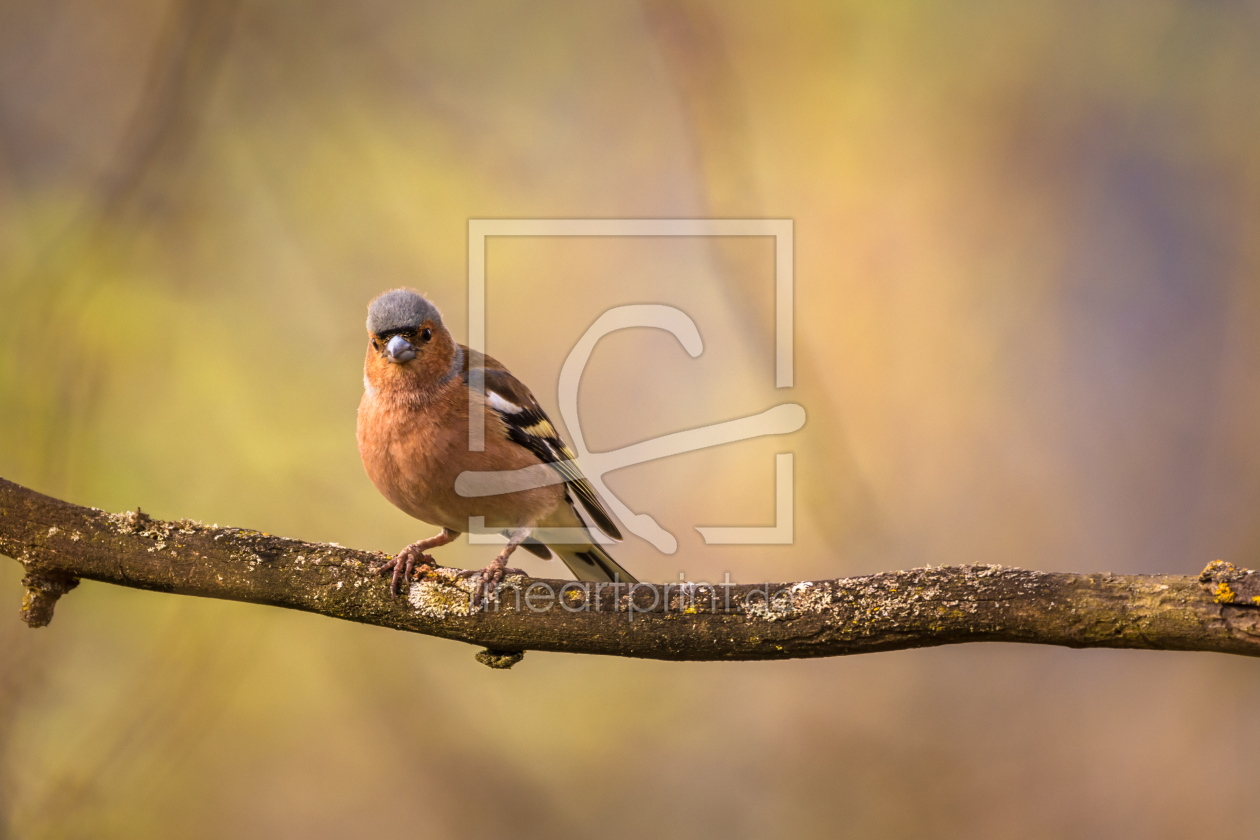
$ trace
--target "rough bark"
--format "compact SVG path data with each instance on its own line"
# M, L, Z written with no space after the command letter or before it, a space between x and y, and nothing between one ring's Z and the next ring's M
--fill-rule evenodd
M266 604L467 642L488 648L477 659L492 667L511 667L525 650L540 650L677 660L756 660L832 656L979 641L1004 641L1068 646L1211 651L1260 656L1260 574L1216 561L1199 576L1048 573L997 566L935 567L883 573L857 578L774 584L638 585L633 587L508 577L497 601L480 611L470 607L470 581L445 568L411 584L404 597L393 597L374 569L384 555L183 520L163 523L137 511L117 515L57 500L0 479L0 551L20 561L26 570L22 616L33 628L49 623L56 600L83 579L149 590Z

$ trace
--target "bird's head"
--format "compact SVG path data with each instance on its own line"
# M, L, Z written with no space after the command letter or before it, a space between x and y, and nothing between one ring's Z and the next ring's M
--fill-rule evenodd
M449 375L455 356L456 346L438 311L428 300L413 290L402 288L383 293L369 304L367 323L369 341L365 366L365 379L373 388L389 390L422 390Z

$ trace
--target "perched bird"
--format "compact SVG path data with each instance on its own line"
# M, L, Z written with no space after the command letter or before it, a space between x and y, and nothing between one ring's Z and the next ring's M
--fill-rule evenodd
M377 571L392 572L391 590L397 594L400 580L410 580L417 568L435 565L427 550L448 544L469 528L469 517L484 516L486 526L501 529L509 541L499 555L479 573L473 600L478 603L497 586L505 573L507 560L518 546L544 559L558 555L580 581L638 582L609 556L591 534L594 528L617 540L622 535L532 393L498 361L455 342L435 306L410 288L383 292L369 304L367 323L369 338L364 371L364 392L358 412L357 439L364 468L375 486L390 502L411 516L442 528L438 535L410 544ZM455 491L456 478L464 471L511 471L541 464L546 463L565 479L560 483L488 496L464 497ZM484 451L469 451L469 411L484 412ZM566 528L569 544L546 544L549 528ZM470 387L470 370L484 369L484 394Z

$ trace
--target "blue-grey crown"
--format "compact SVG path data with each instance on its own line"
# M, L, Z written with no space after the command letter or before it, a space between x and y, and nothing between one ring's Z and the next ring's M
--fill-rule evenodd
M409 289L395 289L382 294L370 302L367 320L367 328L370 334L379 335L389 332L403 330L416 330L425 320L430 320L436 325L441 325L441 316L435 307L420 294Z

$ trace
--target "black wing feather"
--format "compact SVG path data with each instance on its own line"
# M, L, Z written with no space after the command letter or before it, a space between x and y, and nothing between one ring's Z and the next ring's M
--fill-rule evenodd
M593 488L578 468L575 455L563 441L547 416L528 389L508 371L484 368L484 378L487 395L496 394L507 403L520 409L516 412L494 409L505 425L509 439L527 449L558 472L564 479L568 487L599 529L615 539L622 540L622 535Z

